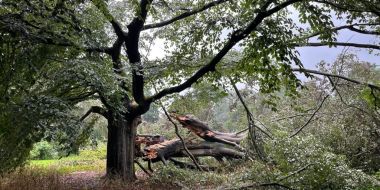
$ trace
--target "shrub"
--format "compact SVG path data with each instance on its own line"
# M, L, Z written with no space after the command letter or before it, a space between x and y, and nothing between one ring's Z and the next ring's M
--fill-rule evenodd
M79 153L79 157L84 160L93 160L102 159L106 159L106 146L105 144L101 144L95 149L88 149L80 150Z
M42 141L35 144L34 144L33 148L30 153L30 158L36 160L42 160L53 159L57 157L58 153L50 143L46 141Z
M193 170L185 169L181 169L170 163L167 166L161 165L157 170L152 179L154 183L172 184L178 186L183 186L188 187L191 189L198 189L201 187L205 188L206 187L211 187L219 185L226 181L223 176L215 172L201 172Z
M345 157L346 156L337 155L333 153L312 135L304 137L297 136L292 138L283 137L270 141L267 145L267 150L276 167L280 172L273 174L278 176L274 179L281 180L282 184L288 185L294 188L305 189L349 189L364 188L366 189L378 185L378 181L374 178L366 174L360 170L350 168ZM305 167L305 169L296 173L295 171L299 170ZM285 176L289 176L285 180ZM289 174L294 173L294 175Z

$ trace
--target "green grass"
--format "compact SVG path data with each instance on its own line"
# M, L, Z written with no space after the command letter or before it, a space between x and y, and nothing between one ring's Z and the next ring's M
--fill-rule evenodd
M61 174L65 174L80 171L105 171L105 152L102 148L97 150L86 150L80 151L79 155L73 155L59 159L49 160L30 160L30 161L27 167L36 167L44 170L48 170L53 169Z
M59 161L57 160L30 160L29 164L30 166L43 167L43 168L51 166L57 163Z

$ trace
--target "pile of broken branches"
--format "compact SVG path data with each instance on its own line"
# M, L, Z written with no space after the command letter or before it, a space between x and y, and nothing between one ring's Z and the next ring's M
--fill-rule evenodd
M239 144L246 136L245 130L237 133L225 133L213 130L206 124L190 116L171 113L169 116L172 123L175 125L178 138L168 140L164 137L160 135L137 135L136 142L136 157L148 162L149 170L153 171L151 168L151 163L160 162L160 161L166 164L170 161L177 166L183 168L187 168L203 170L213 170L214 168L204 165L198 165L198 157L214 157L218 162L223 162L223 159L242 159L245 155L245 151ZM170 118L173 118L179 122L182 126L200 138L183 139L178 133L178 128L176 123ZM175 158L188 157L192 158L193 163L188 163L177 160Z

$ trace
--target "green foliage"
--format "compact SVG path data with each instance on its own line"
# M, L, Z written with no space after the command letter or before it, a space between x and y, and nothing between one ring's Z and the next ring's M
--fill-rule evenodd
M362 90L362 96L365 101L375 109L380 109L380 91L375 89L367 88L366 88Z
M35 143L33 146L33 148L30 153L30 159L39 160L47 160L55 158L57 158L58 153L50 143L46 141L40 141L42 142Z
M212 110L211 110L215 103L219 101L227 95L221 88L213 84L205 83L199 83L193 87L193 89L184 95L178 95L170 105L169 109L174 110L182 114L192 114L204 121L208 121L209 118L211 118Z
M105 144L101 144L95 149L88 149L80 150L79 157L80 159L87 160L102 160L106 158L106 146Z
M224 176L217 174L219 173L209 172L202 172L191 170L181 169L171 164L170 164L166 166L161 165L158 169L156 174L154 175L152 180L157 183L170 184L174 184L178 183L182 186L183 185L192 189L197 189L203 187L219 185L223 183L225 181Z
M36 167L40 168L44 171L45 170L49 170L53 169L61 174L66 174L78 171L102 171L105 167L106 149L105 145L101 145L95 149L88 149L80 150L78 155L72 155L58 159L52 160L31 160L27 168L32 167Z
M267 146L267 150L276 167L279 172L277 175L277 179L282 179L282 177L286 176L304 167L307 167L305 169L281 181L286 184L295 188L306 189L338 189L343 188L345 189L368 188L372 187L377 184L376 180L366 174L362 170L351 169L344 156L332 153L332 150L319 141L312 135L309 135L305 137L281 138L268 142Z
M143 120L148 122L153 123L157 122L159 119L159 106L156 104L152 104L148 112L143 115Z

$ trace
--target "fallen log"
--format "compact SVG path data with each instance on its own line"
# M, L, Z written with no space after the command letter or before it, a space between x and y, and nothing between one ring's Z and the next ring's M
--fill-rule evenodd
M206 140L207 141L214 141L219 142L217 141L223 140L222 142L226 141L233 142L238 144L243 140L246 135L245 133L226 133L213 130L206 124L188 115L181 115L173 113L172 112L171 116L181 123L183 127L188 129L195 134L200 137Z
M196 157L213 157L220 161L220 158L225 158L230 159L237 158L239 159L244 157L244 153L234 149L233 147L229 147L222 143L216 142L209 142L206 141L198 143L185 143L190 152ZM143 151L143 160L149 160L155 162L161 161L165 163L170 159L174 157L186 157L188 156L181 143L180 139L172 139L174 140L165 141L161 143L145 147Z
M195 134L201 138L209 142L218 142L234 146L238 148L243 151L244 149L238 145L243 140L246 135L246 133L240 133L242 132L234 133L225 133L217 131L212 130L208 125L188 115L181 115L173 113L171 115L178 121L182 124L183 127L188 129Z
M137 135L136 140L137 149L136 154L137 157L141 157L144 161L148 161L149 168L152 172L151 166L150 168L151 163L159 162L160 161L166 164L170 161L179 167L192 169L197 168L200 170L211 170L215 168L203 165L199 166L189 163L182 162L173 158L188 157L190 153L196 160L199 157L214 157L218 162L223 162L223 158L230 159L240 159L244 157L245 153L243 148L239 146L239 144L247 134L243 131L235 133L226 133L213 130L206 124L190 116L171 113L171 117L175 118L182 126L204 140L204 141L193 139L182 140L175 138L176 139L166 140L163 136L157 135ZM140 145L146 145L142 148Z

